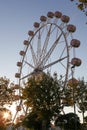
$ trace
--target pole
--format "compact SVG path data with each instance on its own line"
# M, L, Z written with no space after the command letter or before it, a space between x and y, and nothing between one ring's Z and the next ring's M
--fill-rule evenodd
M74 85L73 80L74 70L73 72L74 67L71 67L72 77L72 81L73 91L73 95L74 107L74 111L75 115L76 113L75 100L74 89Z
M73 95L74 107L74 114L76 114L76 110L75 101L75 96L74 91L75 93L74 89L73 78L74 73L73 69L76 67L74 66L75 67L71 67L72 76L72 80L73 90ZM75 118L75 130L77 130L77 120Z

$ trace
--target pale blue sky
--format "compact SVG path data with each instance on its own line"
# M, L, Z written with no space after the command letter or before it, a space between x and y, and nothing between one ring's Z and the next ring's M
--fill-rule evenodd
M68 15L70 18L70 23L76 25L77 29L75 33L74 32L74 37L80 40L81 42L81 46L77 49L76 53L77 57L81 58L82 60L82 64L78 69L77 67L75 72L76 78L82 77L84 76L86 81L87 81L86 77L87 77L87 38L87 25L85 24L87 19L83 13L77 9L76 5L72 2L69 1L71 0L0 0L0 77L3 76L5 76L13 81L15 81L15 73L16 73L18 69L16 65L16 62L20 60L20 57L19 52L23 47L23 41L28 38L27 32L33 28L33 23L37 21L39 21L40 16L42 15L46 15L47 13L47 12L51 11L53 12L58 11L62 12L62 14Z

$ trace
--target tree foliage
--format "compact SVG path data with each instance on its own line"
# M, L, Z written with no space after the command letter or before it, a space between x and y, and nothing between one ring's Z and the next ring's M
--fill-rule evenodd
M71 0L69 1L75 2L76 5L79 10L83 11L86 16L87 16L87 0Z
M81 126L79 118L76 114L72 113L67 113L69 114L61 115L56 119L55 124L57 126L61 126L59 127L64 128L64 130L80 130Z
M87 85L83 79L81 80L76 80L75 78L74 83L70 84L70 81L67 85L65 89L63 89L63 81L57 79L57 75L56 72L52 78L51 76L48 72L48 74L41 73L43 74L33 76L30 78L28 80L25 85L25 86L22 91L22 98L24 102L24 103L27 107L28 108L32 108L31 111L26 118L25 118L23 123L27 125L26 126L30 127L35 126L40 126L41 122L46 119L49 122L55 114L59 114L64 107L67 106L67 107L77 105L77 106L82 113L87 111L87 102L86 104L87 96Z
M1 130L5 130L8 123L10 123L12 118L11 112L7 109L2 107L1 109L0 107L0 128Z
M12 119L12 115L10 110L9 107L13 104L15 91L14 91L13 87L14 89L14 83L13 83L8 79L5 77L0 77L0 129L3 129L1 130L5 129L6 125L9 123L11 123Z
M84 80L84 78L83 78L79 81L78 92L78 97L76 99L76 103L80 111L78 112L82 113L83 122L84 124L85 119L84 121L85 116L86 115L84 115L87 110L87 84Z
M62 88L62 84L60 80L59 82L57 79L57 75L56 72L52 78L50 74L47 74L47 75L43 73L39 75L39 77L34 76L28 79L28 81L25 85L25 87L22 91L22 96L23 94L22 99L26 102L24 103L28 105L27 106L32 108L32 109L31 113L27 116L29 122L27 123L30 124L35 122L39 122L38 123L44 120L47 120L45 121L50 122L50 120L55 113L60 113L60 100ZM35 120L33 121L30 120Z
M0 106L2 106L7 105L5 104L11 105L13 101L13 96L14 92L12 88L14 84L10 82L10 80L5 77L0 77Z

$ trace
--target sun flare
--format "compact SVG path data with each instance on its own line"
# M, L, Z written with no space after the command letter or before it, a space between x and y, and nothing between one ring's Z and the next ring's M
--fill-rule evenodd
M3 118L4 117L6 119L10 117L8 116L10 116L8 112L4 112Z

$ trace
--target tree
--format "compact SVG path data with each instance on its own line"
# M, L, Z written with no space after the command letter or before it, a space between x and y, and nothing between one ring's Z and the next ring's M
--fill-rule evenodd
M54 73L53 78L49 73L47 74L41 72L37 74L35 74L31 77L28 80L25 84L24 88L22 90L22 97L23 101L26 106L27 110L29 109L27 108L31 108L31 110L27 115L25 119L23 121L23 125L27 126L28 128L32 128L34 125L34 129L38 129L38 130L42 128L42 124L43 120L46 124L46 128L50 122L50 121L55 114L59 115L62 110L63 112L63 108L66 106L76 106L77 104L78 108L82 111L82 113L86 111L87 105L86 101L87 99L87 86L84 81L85 80L77 80L74 78L68 81L68 83L65 89L63 87L63 82L60 78L60 80L57 79L57 75L58 74ZM83 104L85 107L85 109L83 109ZM45 128L43 129L45 130Z
M79 80L78 92L78 96L76 100L78 101L76 102L78 107L80 110L81 113L82 111L83 122L84 124L84 114L87 110L87 84L84 80L84 78L80 79L82 80Z
M62 89L62 82L59 80L57 80L57 74L55 73L53 77L48 73L49 74L41 73L37 74L39 75L32 76L32 77L27 80L29 81L25 84L25 88L22 91L22 96L23 94L22 98L24 101L24 102L27 106L32 108L32 110L29 114L25 119L23 123L30 127L35 126L35 129L37 125L40 126L41 122L43 126L43 122L45 122L47 126L49 124L52 117L55 113L60 113L61 105L60 100Z
M10 82L10 80L5 77L0 77L0 106L5 106L6 104L11 105L13 101L13 98L14 92L12 88L13 88L14 84Z
M59 127L64 128L64 130L80 130L81 126L79 118L76 114L72 113L67 113L69 114L61 115L56 119L55 124L57 126L61 126Z
M14 99L15 92L14 87L14 83L13 83L8 79L5 77L0 77L0 118L1 116L0 121L1 127L7 126L5 125L9 123L12 121L12 117L11 112L9 108L13 103Z
M5 130L6 129L6 125L10 123L12 118L11 112L7 109L2 107L1 109L0 107L0 128L1 130Z
M74 78L70 80L69 79L68 84L65 90L64 94L65 96L64 101L65 105L70 106L74 106L74 111L76 114L76 105L79 109L78 113L79 112L82 113L83 122L84 124L84 114L87 110L87 84L84 80L84 78L77 80Z
M87 0L71 0L69 1L75 2L76 5L79 10L83 11L86 16L87 16Z

